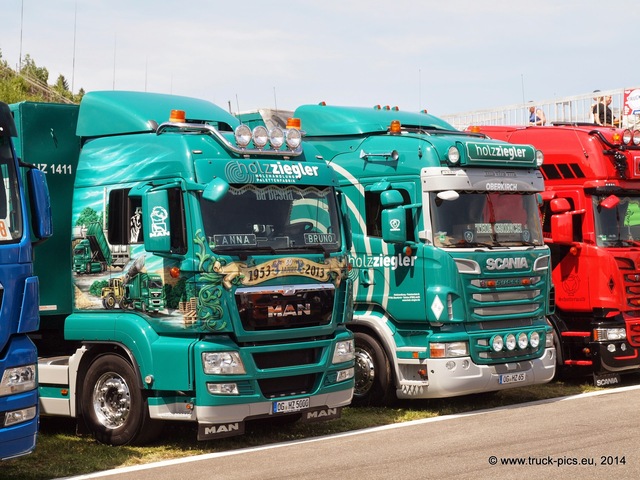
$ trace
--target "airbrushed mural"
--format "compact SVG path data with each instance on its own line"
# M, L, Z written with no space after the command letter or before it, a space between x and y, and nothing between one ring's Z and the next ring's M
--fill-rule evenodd
M106 188L97 190L76 189L74 205L79 205L75 212L72 242L75 310L130 312L144 315L157 331L220 331L231 330L226 313L235 309L225 309L223 293L239 286L253 286L278 278L294 275L332 283L338 287L343 277L347 263L346 257L326 258L323 264L299 257L281 257L258 264L251 262L235 262L211 252L215 244L206 238L200 228L195 232L191 255L195 258L195 272L181 272L179 261L154 255L145 251L143 243L141 209L135 206L124 210L133 212L122 224L128 226L129 245L117 245L109 243L107 211L113 215L116 210L108 208L108 192ZM162 229L162 216L159 212L150 222L154 235Z

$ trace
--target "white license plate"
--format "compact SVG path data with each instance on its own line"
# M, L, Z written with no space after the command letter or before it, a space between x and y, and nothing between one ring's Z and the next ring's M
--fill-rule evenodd
M297 412L310 408L310 400L307 396L307 398L303 398L291 400L273 402L272 407L272 414L288 413Z
M526 380L526 373L522 372L523 373L504 374L499 376L499 384L508 384L522 382Z

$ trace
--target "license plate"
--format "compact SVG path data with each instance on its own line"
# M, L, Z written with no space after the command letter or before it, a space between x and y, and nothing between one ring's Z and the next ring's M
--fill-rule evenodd
M289 413L298 412L310 408L310 400L307 396L307 398L303 398L291 400L273 402L272 407L272 414Z
M526 380L526 373L522 372L523 373L504 374L499 376L499 384L508 384L522 382Z

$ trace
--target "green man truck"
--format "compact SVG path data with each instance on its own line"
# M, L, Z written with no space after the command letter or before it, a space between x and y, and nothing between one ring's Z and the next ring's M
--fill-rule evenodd
M437 398L492 391L550 381L556 373L552 331L545 317L552 310L549 249L543 242L538 206L544 186L540 166L544 157L530 145L512 145L457 130L436 117L423 113L400 112L397 108L353 108L322 105L303 105L293 113L305 129L304 144L314 146L339 175L341 187L346 195L353 238L351 258L355 300L353 321L348 324L356 338L356 384L353 403L383 403L395 399Z
M351 281L348 276L350 236L345 228L346 208L334 173L310 146L303 149L299 129L252 129L210 102L186 97L146 93L109 91L87 93L79 106L23 102L12 106L25 159L39 166L49 177L55 233L36 253L36 271L41 274L40 329L33 337L39 349L38 371L41 414L74 417L80 429L92 433L98 441L114 445L141 443L157 438L163 423L170 421L193 421L200 441L244 433L246 421L263 418L314 421L340 417L341 409L351 402L354 384L354 340L344 321L352 313ZM128 262L121 270L83 273L73 270L74 228L82 219L103 219L109 245L126 246ZM110 290L128 299L105 309L104 301ZM161 299L152 309L151 296Z

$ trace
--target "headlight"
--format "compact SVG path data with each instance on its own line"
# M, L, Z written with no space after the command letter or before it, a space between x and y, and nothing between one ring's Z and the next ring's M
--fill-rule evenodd
M268 141L268 133L266 127L260 125L253 129L253 142L255 147L260 149L265 147Z
M547 332L545 336L545 348L549 348L554 347L554 343L553 338L554 333L552 332Z
M251 140L251 130L246 124L242 124L235 128L234 132L236 143L240 148L246 148Z
M495 335L491 340L491 345L492 349L496 352L500 352L503 348L504 344L503 338L499 335Z
M352 339L350 340L337 342L335 347L333 356L332 363L336 364L353 360L355 357L355 353L354 340Z
M529 342L532 348L536 349L539 345L540 340L540 336L539 333L534 331L530 334L529 338Z
M507 349L507 350L511 351L515 349L516 345L516 339L515 335L511 334L508 334L505 338L505 345Z
M536 163L538 167L542 166L542 165L544 161L544 155L542 151L538 150L536 150Z
M622 340L626 339L626 330L623 328L598 328L594 330L594 341L607 341Z
M628 129L623 130L622 139L623 144L627 145L630 144L632 137L632 132Z
M202 357L203 366L205 374L242 374L246 373L239 352L230 351L232 352L203 352Z
M275 149L279 149L283 145L284 141L284 134L283 130L279 127L273 127L269 133L271 147Z
M526 333L523 332L518 335L518 348L523 349L527 348L528 344L528 338Z
M36 365L34 364L11 368L4 371L0 385L0 396L23 392L35 389L36 387Z
M430 358L447 358L468 356L468 342L435 342L430 344Z
M36 414L36 406L18 410L10 411L5 414L4 426L9 426L25 422L35 418Z
M287 129L286 131L285 138L286 144L289 149L294 150L300 146L302 137L301 132L297 129Z
M455 146L450 146L447 153L447 157L449 162L453 164L457 164L459 162L460 158L460 153L457 147Z
M239 395L239 390L236 383L207 383L207 386L209 393L217 395Z
M640 130L636 130L633 132L632 139L632 143L637 146L640 145Z

